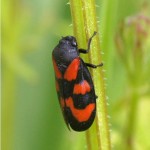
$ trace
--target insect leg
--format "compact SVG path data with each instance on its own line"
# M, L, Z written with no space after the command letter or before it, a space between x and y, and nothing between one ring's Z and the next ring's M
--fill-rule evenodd
M103 63L101 63L97 65L92 64L88 63L85 63L87 67L95 68L103 66Z
M97 33L95 30L93 34L89 39L88 42L88 46L87 50L83 49L80 49L78 50L80 54L81 53L85 54L89 52L92 39Z

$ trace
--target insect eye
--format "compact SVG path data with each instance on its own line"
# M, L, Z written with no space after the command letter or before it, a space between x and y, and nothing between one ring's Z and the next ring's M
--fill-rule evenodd
M77 45L78 44L74 41L70 44L72 44L72 46L76 47Z

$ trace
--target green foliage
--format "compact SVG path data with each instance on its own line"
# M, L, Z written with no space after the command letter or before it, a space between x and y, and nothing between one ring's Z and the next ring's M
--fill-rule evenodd
M87 148L86 144L85 133L77 133L73 131L69 132L64 123L59 106L55 89L55 85L53 69L51 59L51 53L61 36L69 35L73 35L73 28L71 25L71 17L70 8L66 1L53 0L46 0L42 1L38 0L29 1L5 0L2 4L2 93L2 150L47 150L51 149L60 150L82 150ZM149 108L150 102L150 80L149 76L150 56L150 32L149 21L145 23L137 19L147 36L137 35L135 30L135 26L127 27L126 22L128 19L133 20L139 13L143 12L143 16L149 16L150 12L150 4L142 0L117 0L109 1L104 0L96 2L99 7L97 7L97 14L99 25L101 46L104 53L102 59L104 63L104 67L107 80L106 92L107 92L109 106L108 107L110 117L109 121L111 124L111 141L115 150L146 150L150 149L149 136L150 133L149 128L150 123L149 118L150 112ZM133 48L135 39L140 40L142 48L136 47L140 54L133 53ZM84 43L82 48L86 48L86 43ZM132 79L130 76L132 73Z

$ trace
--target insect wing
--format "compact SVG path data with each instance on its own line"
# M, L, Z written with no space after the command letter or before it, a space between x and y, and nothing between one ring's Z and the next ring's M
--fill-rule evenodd
M70 130L67 119L67 117L64 110L65 105L65 101L63 95L63 90L64 92L63 87L64 87L63 84L63 76L56 63L55 59L53 57L53 61L52 59L54 68L55 76L55 85L57 93L57 94L59 101L60 106L62 111L63 117L68 128Z
M70 97L68 94L68 98L65 99L65 105L66 105L65 109L65 113L67 116L67 118L68 122L73 130L79 131L83 131L89 128L93 122L95 117L96 107L96 99L95 92L92 79L88 69L87 68L87 67L83 61L83 60L79 58L80 60L80 66L79 66L76 78L74 81L73 81L69 83L74 85L72 86L67 86L69 87L73 87L72 92L71 94L70 92Z

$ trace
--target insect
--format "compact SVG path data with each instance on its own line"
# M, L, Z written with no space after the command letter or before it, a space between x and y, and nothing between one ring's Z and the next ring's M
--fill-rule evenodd
M97 96L96 96L92 79L89 71L87 67L96 68L103 65L102 63L98 65L94 65L89 63L85 63L79 55L81 53L86 54L89 52L92 39L96 34L96 32L95 31L91 37L88 41L88 46L87 50L83 49L78 49L78 47L77 42L75 37L71 36L62 37L62 38L59 42L59 43L54 49L52 53L52 59L54 68L56 85L56 89L59 101L66 124L69 129L71 128L76 131L84 131L88 129L92 124L94 120L96 112L96 100Z

